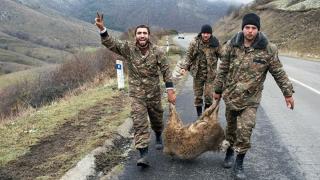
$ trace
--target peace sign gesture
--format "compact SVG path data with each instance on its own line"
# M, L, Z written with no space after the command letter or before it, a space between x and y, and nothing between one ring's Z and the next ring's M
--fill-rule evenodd
M97 15L95 19L95 24L100 30L101 31L105 30L104 29L104 27L103 14L100 15L97 11Z

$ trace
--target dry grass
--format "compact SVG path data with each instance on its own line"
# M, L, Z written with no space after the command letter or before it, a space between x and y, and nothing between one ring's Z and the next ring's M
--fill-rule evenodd
M106 82L107 86L100 86L96 88L89 88L85 90L79 95L73 95L71 94L63 99L41 108L36 111L30 110L21 116L10 120L3 120L0 124L0 150L0 164L1 166L23 154L28 152L29 147L35 144L43 137L51 135L54 129L66 122L69 118L77 116L81 111L95 105L103 100L119 94L119 91L113 91L116 85L114 80ZM111 128L119 124L113 125L104 125L102 121L98 124ZM127 116L129 111L124 111L124 114L119 113L119 116Z
M79 95L71 95L48 106L41 108L35 112L31 111L17 118L13 121L0 124L0 168L6 172L4 177L8 176L13 178L32 179L44 178L51 179L57 179L62 176L65 172L71 168L90 151L103 144L105 140L111 136L117 128L129 115L129 106L125 103L128 97L123 95L123 93L115 90L116 85L114 81L107 81L108 86L88 87ZM122 106L116 105L116 98L122 96L120 99ZM46 149L52 145L55 145L50 149Z
M50 72L58 65L49 65L47 66L40 67L38 68L34 68L22 71L20 71L3 75L0 76L0 91L6 87L17 83L21 81L28 80L33 80L41 74L42 74L45 72Z

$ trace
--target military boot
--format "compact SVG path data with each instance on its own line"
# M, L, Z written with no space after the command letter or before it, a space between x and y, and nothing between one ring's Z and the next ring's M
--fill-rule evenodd
M245 180L246 178L246 176L244 172L243 165L243 159L244 161L245 154L238 154L236 158L234 169L235 176L234 177L235 180Z
M163 149L162 138L161 136L161 132L155 132L156 139L156 143L155 146L157 150L162 150Z
M234 158L234 152L232 148L230 147L229 147L226 152L226 154L223 165L224 168L231 168L233 164Z
M148 147L144 147L146 148L138 148L138 149L140 153L140 159L137 160L137 166L140 166L144 168L144 167L148 167L149 166L148 157Z
M202 106L196 106L197 115L199 118L202 114Z

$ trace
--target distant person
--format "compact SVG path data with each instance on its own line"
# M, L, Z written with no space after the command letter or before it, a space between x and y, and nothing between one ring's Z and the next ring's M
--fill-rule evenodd
M140 151L140 158L137 162L137 166L145 167L149 166L148 158L148 147L150 139L149 124L148 116L150 120L151 126L156 136L156 149L163 149L161 134L163 129L163 124L162 120L163 116L163 109L161 103L161 93L160 86L159 71L162 73L167 91L169 102L175 104L176 98L175 94L168 62L163 52L155 45L149 41L150 34L150 30L148 26L144 25L137 26L135 30L135 42L121 41L109 35L104 25L103 16L98 13L95 22L96 26L99 28L101 37L102 44L112 51L124 57L127 62L129 71L129 95L131 99L131 116L133 120L134 137L135 147Z
M177 64L181 68L180 73L185 75L186 71L190 71L190 73L193 78L194 101L194 105L196 109L198 117L203 113L203 104L205 109L210 107L213 102L212 96L213 90L213 81L216 75L218 58L220 57L220 45L218 39L212 35L212 27L206 24L202 26L200 32L190 44L187 53L185 60Z
M268 71L271 73L281 90L288 108L294 109L294 100L292 96L294 92L292 84L283 68L278 56L277 47L268 41L267 37L260 31L260 17L252 12L244 16L242 22L242 32L237 33L233 38L226 43L222 50L222 55L217 77L214 83L214 91L215 89L214 99L220 100L222 92L226 107L226 118L227 122L226 133L226 139L230 142L231 146L227 151L223 166L226 168L232 167L234 159L234 150L237 154L234 167L235 175L235 179L247 179L243 169L243 161L246 153L251 146L250 139L255 123L257 108L260 103L264 83Z

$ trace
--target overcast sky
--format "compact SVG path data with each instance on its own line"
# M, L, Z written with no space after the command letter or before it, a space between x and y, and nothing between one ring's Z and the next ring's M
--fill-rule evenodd
M234 2L247 3L254 1L252 0L224 0L222 1L230 2ZM218 1L216 0L207 0L210 1Z

